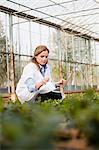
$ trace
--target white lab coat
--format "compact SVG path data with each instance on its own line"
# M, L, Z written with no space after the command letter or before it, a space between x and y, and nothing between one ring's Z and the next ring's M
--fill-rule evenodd
M16 95L17 95L20 102L23 103L26 101L28 101L32 99L32 101L36 102L35 101L35 99L39 92L40 93L46 93L54 90L55 88L55 83L52 81L50 73L50 69L48 65L47 63L47 68L45 72L45 77L49 77L49 80L46 85L43 85L40 89L33 92L29 92L29 91L26 84L25 83L28 78L32 78L34 81L34 85L33 85L35 89L35 84L38 82L42 81L44 77L42 75L38 68L34 63L31 62L27 64L24 69L20 79L17 85L16 90Z

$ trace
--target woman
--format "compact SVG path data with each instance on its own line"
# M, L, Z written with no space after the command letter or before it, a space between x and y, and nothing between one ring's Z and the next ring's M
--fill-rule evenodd
M26 65L24 69L20 79L17 85L16 92L16 93L18 97L20 102L23 103L26 101L30 101L35 102L35 99L36 101L38 97L41 97L41 101L47 100L50 99L62 99L62 94L61 92L57 92L55 91L57 86L61 86L59 85L64 84L65 80L62 79L56 83L53 82L51 78L50 69L48 63L48 59L49 51L47 47L43 45L41 45L37 47L34 52L34 57L33 57L31 62Z

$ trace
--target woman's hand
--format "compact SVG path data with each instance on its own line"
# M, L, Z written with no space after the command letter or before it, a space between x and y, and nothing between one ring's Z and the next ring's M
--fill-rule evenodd
M49 81L49 78L47 77L45 77L42 81L35 84L35 88L38 89Z
M42 81L43 84L45 84L49 81L49 77L45 77Z
M58 86L65 85L66 84L66 80L65 79L61 79L55 84Z

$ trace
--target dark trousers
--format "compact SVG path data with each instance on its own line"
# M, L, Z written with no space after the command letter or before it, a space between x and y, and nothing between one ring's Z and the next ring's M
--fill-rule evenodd
M57 99L62 99L62 94L59 92L52 92L51 90L51 92L44 94L39 94L37 98L36 99L36 100L40 99L42 102L46 100L52 99L55 100L53 99L59 100Z

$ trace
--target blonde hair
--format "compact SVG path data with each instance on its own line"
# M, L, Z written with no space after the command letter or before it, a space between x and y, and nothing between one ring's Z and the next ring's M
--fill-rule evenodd
M32 62L36 64L39 69L40 69L39 65L36 59L36 55L37 56L44 51L48 51L49 54L49 49L44 45L40 45L38 46L37 46L34 52L34 57L32 58Z

